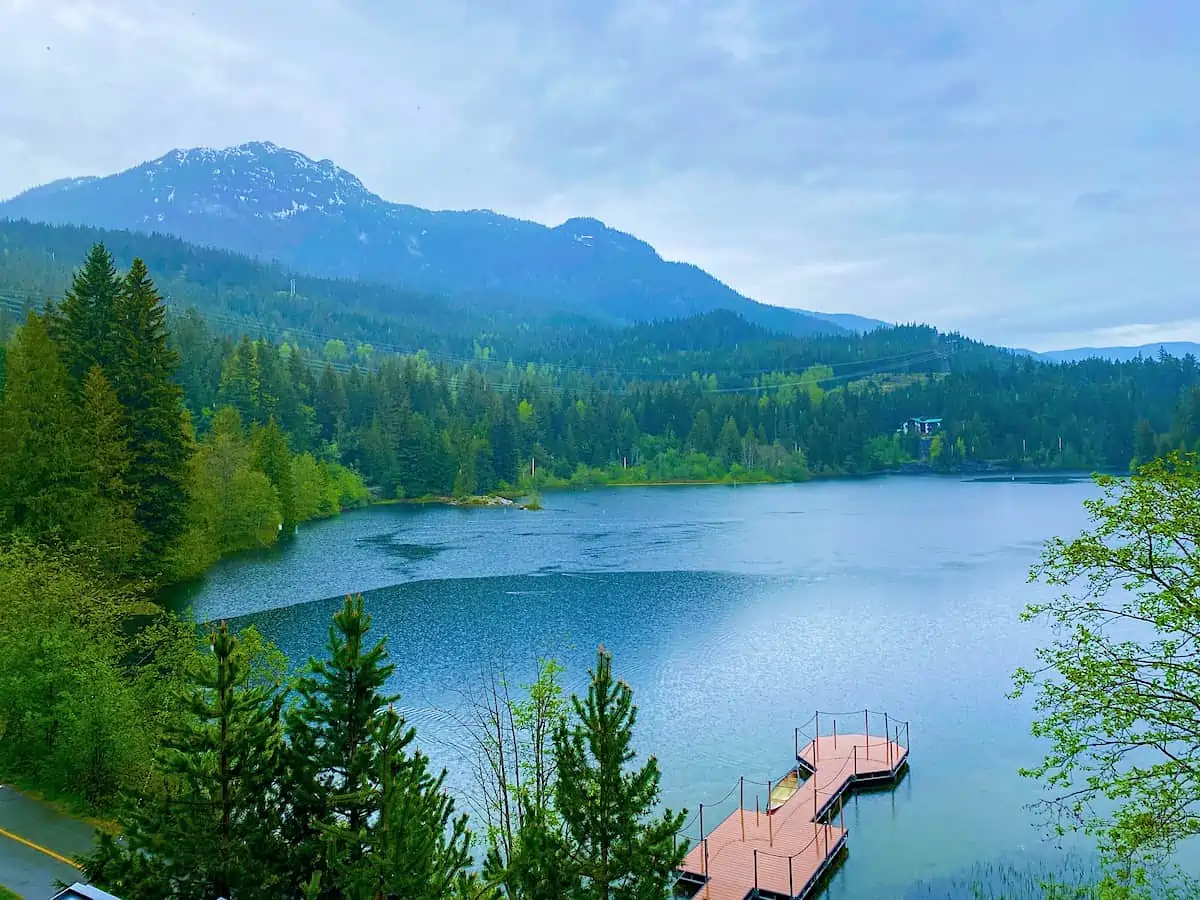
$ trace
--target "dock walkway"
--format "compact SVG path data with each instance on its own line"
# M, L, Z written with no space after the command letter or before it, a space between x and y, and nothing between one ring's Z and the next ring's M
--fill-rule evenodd
M898 722L893 733L887 716L879 733L872 735L870 713L858 715L858 725L867 727L863 733L837 734L837 720L826 716L833 724L832 734L820 734L821 714L814 715L815 733L807 743L800 744L801 729L796 729L795 768L778 781L767 784L767 810L743 808L745 784L740 781L738 807L710 832L704 833L703 805L700 814L700 838L690 849L679 872L677 887L703 900L800 900L810 895L837 860L847 841L844 820L835 821L846 793L860 787L894 784L908 764L907 723Z

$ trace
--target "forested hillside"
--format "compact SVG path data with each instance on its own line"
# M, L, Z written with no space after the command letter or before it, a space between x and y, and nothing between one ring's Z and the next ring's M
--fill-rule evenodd
M8 345L0 407L0 534L73 548L112 574L160 583L198 574L225 552L270 544L301 520L331 514L367 499L361 482L335 460L294 452L273 418L243 423L235 409L224 409L205 419L203 439L198 443L178 378L179 354L168 342L165 308L142 260L135 260L126 275L119 276L108 253L98 244L89 254L62 299L41 313L29 312Z
M476 336L472 357L443 353L398 354L347 342L235 336L226 317L217 328L194 309L171 318L144 262L136 258L122 275L103 246L95 245L50 305L7 320L0 402L0 619L0 777L119 816L125 840L103 838L87 862L88 877L135 897L158 897L192 874L225 887L308 883L307 896L343 896L340 885L372 878L399 896L483 896L468 870L467 826L421 755L405 756L413 734L371 694L370 739L353 751L404 762L404 780L386 772L324 795L312 785L323 742L340 747L347 707L333 687L362 672L377 688L386 678L382 647L367 650L361 604L349 603L335 619L326 663L294 684L301 702L290 713L281 661L251 629L236 638L216 627L197 652L194 626L152 603L156 587L200 574L222 554L285 540L297 523L378 498L442 496L609 482L790 480L881 471L914 463L942 471L994 463L1016 468L1115 468L1200 441L1200 371L1194 357L1049 365L918 326L803 341L765 331L725 312L611 332L519 325L512 331L556 363L502 361ZM423 841L418 848L372 818L346 846L325 840L323 823L351 816L362 795L376 811L418 801ZM670 839L680 817L668 815L644 835L655 850L629 878L667 880L679 853ZM189 824L228 812L239 842L264 852L238 855ZM255 762L236 793L209 763L217 732L221 750ZM365 845L390 847L404 861L382 872L350 866ZM499 849L489 832L487 868L508 877L524 863ZM943 426L927 440L896 428L911 416L940 417ZM209 797L203 810L171 793L180 783ZM585 721L573 741L553 747L560 767L584 740ZM635 805L642 822L657 798L657 788ZM593 684L609 679L601 653ZM412 892L415 885L441 884L433 895Z
M1095 360L1056 367L920 326L799 339L767 331L728 312L617 329L593 323L521 321L500 312L476 332L447 299L416 298L406 320L378 312L340 319L339 307L375 290L384 300L413 299L387 288L298 278L319 300L298 302L297 309L332 329L357 322L366 338L392 327L405 343L354 341L350 331L312 331L296 327L289 294L267 289L287 276L239 257L190 247L173 239L126 236L129 242L157 250L177 291L170 343L180 359L176 376L202 451L211 445L250 458L252 446L277 429L307 480L314 465L355 469L380 498L461 495L575 482L791 479L882 471L920 460L940 470L993 463L1015 468L1120 469L1162 444L1189 445L1197 438L1187 410L1200 375L1192 358L1111 362ZM9 235L31 228L38 239L8 248L3 276L8 282L54 286L71 268L56 250L29 248L52 237L66 247L91 237L85 230L11 226ZM942 418L942 429L929 444L895 430L912 415ZM234 536L215 542L221 551L269 540L243 523L222 526ZM412 347L425 334L438 335L427 350ZM254 499L255 492L238 489L231 496ZM183 312L188 297L198 308Z

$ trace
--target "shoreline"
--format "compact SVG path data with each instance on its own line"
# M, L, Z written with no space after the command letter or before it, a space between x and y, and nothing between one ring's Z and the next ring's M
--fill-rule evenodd
M804 479L755 478L743 480L709 479L705 480L605 481L582 484L546 484L526 491L505 490L494 493L459 497L436 495L422 497L373 499L366 506L408 505L413 506L449 506L475 508L538 509L526 504L542 492L570 492L603 488L741 486L800 484L838 480L856 480L885 477L980 477L990 479L1012 477L1017 480L1048 477L1089 478L1095 474L1128 475L1129 473L1086 468L1076 469L981 467L972 466L942 472L928 467L897 468L865 473L828 473L814 474ZM353 512L354 506L341 513Z

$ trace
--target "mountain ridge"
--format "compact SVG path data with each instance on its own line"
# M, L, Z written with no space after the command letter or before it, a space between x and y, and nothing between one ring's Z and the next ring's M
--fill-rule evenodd
M845 314L813 313L756 302L692 263L665 260L649 243L591 217L577 215L553 227L487 210L434 210L383 200L354 175L327 159L317 160L266 140L224 148L180 148L112 175L61 179L30 189L0 203L0 217L173 235L189 242L279 262L303 274L398 285L409 290L470 296L482 303L532 301L566 312L622 324L684 317L717 309L731 309L758 325L796 335L864 331L885 323Z
M1190 355L1200 357L1200 343L1185 341L1154 342L1140 345L1068 348L1034 353L1037 358L1053 362L1074 362L1095 358L1105 359L1113 361L1130 361L1140 356L1146 358L1157 358L1161 350L1172 356L1179 357Z

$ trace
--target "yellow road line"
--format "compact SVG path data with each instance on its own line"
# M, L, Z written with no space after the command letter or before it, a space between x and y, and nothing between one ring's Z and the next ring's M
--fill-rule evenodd
M77 869L81 868L75 861L56 852L4 829L0 827L0 836L8 838L46 855L58 861Z

